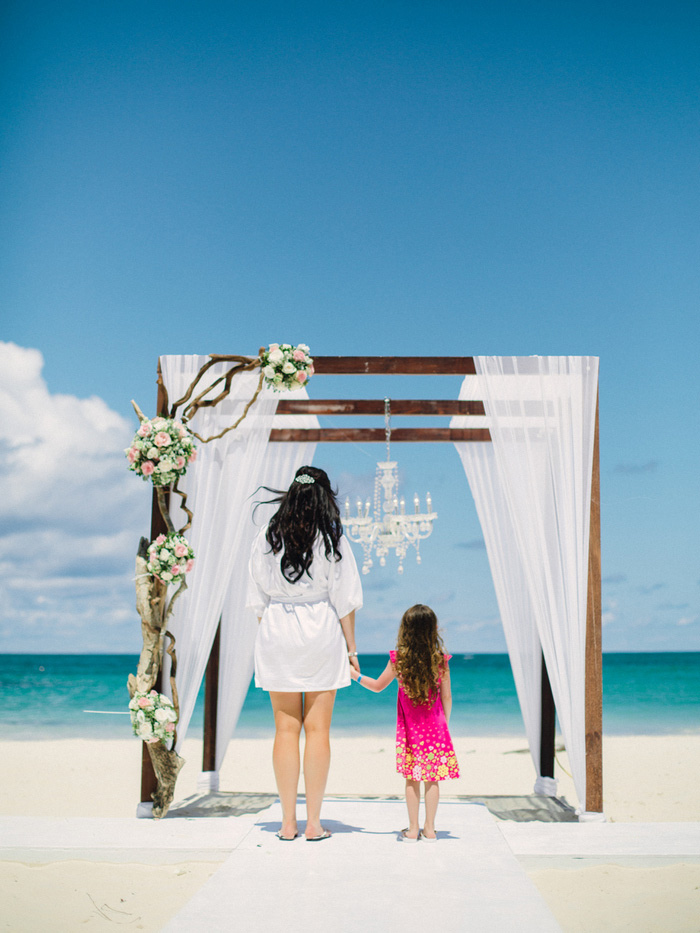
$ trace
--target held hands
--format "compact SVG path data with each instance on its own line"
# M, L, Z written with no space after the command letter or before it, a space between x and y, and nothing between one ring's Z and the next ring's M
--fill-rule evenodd
M350 671L352 679L356 679L356 675L360 673L360 667L357 655L357 652L349 652L348 654L350 666Z

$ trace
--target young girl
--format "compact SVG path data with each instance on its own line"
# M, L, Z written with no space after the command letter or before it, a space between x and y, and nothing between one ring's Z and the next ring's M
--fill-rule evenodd
M401 619L396 650L390 652L390 662L376 680L351 669L351 676L362 686L374 692L382 692L397 676L399 681L396 740L397 771L406 777L406 799L410 826L401 831L401 841L416 842L421 838L428 842L436 842L435 817L439 800L439 780L459 777L458 765L448 727L452 704L448 662L451 656L446 654L438 631L436 614L427 606L419 604L408 609ZM420 781L424 783L425 819L423 829L419 828Z

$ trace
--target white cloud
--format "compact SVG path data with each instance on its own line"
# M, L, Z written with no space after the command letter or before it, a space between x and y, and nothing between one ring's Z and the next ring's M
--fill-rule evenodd
M698 620L698 615L692 615L690 616L684 616L679 619L677 623L678 626L685 626L693 624Z
M150 489L128 471L123 452L136 427L95 396L86 399L51 393L42 376L43 358L39 351L0 342L0 583L4 592L0 607L0 643L4 651L81 651L138 650L140 630L134 607L133 564L139 536L149 531Z

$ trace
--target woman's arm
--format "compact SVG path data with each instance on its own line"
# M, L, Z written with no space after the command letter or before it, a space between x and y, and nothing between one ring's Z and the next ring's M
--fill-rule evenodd
M356 652L355 629L355 609L340 619L340 622L345 639L348 651L350 653ZM360 668L357 656L349 657L351 668L359 672Z
M360 683L360 685L376 693L380 692L388 686L393 681L396 676L391 660L380 676L375 679L359 673L351 669L351 674L352 678Z
M440 690L441 699L447 722L449 723L452 707L451 681L450 676L449 667L446 663L446 668L441 681Z

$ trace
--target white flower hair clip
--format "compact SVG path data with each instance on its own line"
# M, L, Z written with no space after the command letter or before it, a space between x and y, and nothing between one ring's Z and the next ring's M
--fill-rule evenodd
M315 479L308 474L301 474L295 478L295 482L306 485L315 483Z

